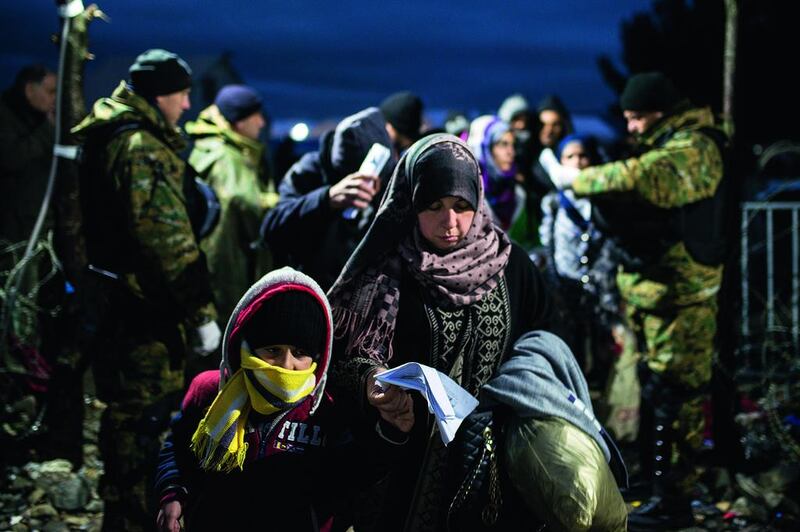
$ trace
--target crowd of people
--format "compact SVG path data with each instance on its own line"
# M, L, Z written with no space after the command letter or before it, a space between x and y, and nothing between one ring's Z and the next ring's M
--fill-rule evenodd
M704 421L702 407L710 380L722 262L692 230L706 211L692 206L717 203L724 172L724 140L709 109L693 107L664 74L653 72L632 75L619 100L635 149L625 158L609 162L596 139L576 131L564 103L552 95L533 107L519 93L510 97L492 114L473 119L454 112L440 129L424 129L422 98L404 91L346 117L274 185L266 176L263 99L247 85L227 85L185 130L192 142L189 158L180 119L191 106L192 68L176 54L155 48L139 55L118 87L71 130L85 148L80 173L80 206L88 272L74 283L93 317L86 345L98 396L107 404L98 440L103 462L104 530L215 530L253 527L280 530L530 530L656 530L692 525L691 497ZM28 67L0 100L0 239L11 245L29 237L52 155L56 75L42 67ZM650 489L646 503L628 513L621 494L628 486L627 472L612 435L594 415L604 398L590 395L589 386L602 389L618 354L627 346L638 353L641 386L638 483ZM444 444L422 395L378 382L377 374L409 362L424 364L449 377L479 401L449 445ZM361 164L376 143L389 150L388 162L377 170Z

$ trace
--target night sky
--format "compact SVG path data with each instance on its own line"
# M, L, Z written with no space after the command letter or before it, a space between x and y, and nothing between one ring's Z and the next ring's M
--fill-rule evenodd
M111 25L96 21L90 29L91 49L98 58L87 69L87 96L91 99L111 92L115 80L123 78L135 55L149 47L164 47L189 59L214 57L224 51L232 53L232 63L244 79L263 93L268 111L276 119L305 118L314 120L342 116L376 103L393 91L407 89L417 92L431 109L459 108L476 112L494 111L508 94L521 91L534 101L550 91L560 94L574 113L603 114L614 98L594 65L598 55L607 54L619 65L621 49L618 33L621 21L651 6L648 0L589 1L585 0L431 2L417 0L360 2L354 0L262 2L235 0L217 3L206 0L106 0L98 3L111 18ZM0 83L8 87L17 69L28 62L45 61L55 67L57 54L48 37L58 28L54 1L31 0L6 4L0 22Z

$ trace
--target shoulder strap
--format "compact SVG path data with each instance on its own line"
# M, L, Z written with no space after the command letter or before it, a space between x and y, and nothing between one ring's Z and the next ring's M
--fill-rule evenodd
M589 222L585 219L583 217L577 209L573 202L567 197L563 190L558 191L559 204L565 211L570 220L585 233L589 228Z
M730 139L726 133L720 129L712 126L703 126L697 130L712 139L720 151L723 155L728 148Z

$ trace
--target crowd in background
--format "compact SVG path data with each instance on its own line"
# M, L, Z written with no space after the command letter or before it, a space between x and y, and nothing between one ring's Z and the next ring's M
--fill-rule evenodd
M86 338L80 349L91 363L97 394L107 405L100 433L106 530L145 530L156 526L177 531L181 515L191 530L249 522L261 512L279 528L310 530L356 525L356 530L479 528L488 518L469 513L502 486L505 504L492 523L516 523L528 512L555 529L645 529L691 525L690 498L704 426L702 405L710 378L721 263L694 229L705 213L685 208L705 200L714 204L723 176L724 139L708 109L694 108L662 73L633 75L621 97L621 105L635 149L613 162L596 139L575 129L563 101L551 94L533 106L519 93L509 97L492 113L472 119L454 111L440 128L424 130L424 98L403 90L347 117L274 181L261 137L265 122L262 97L248 85L225 85L194 121L178 126L191 104L191 68L176 54L155 48L141 54L110 97L100 99L72 130L83 146L79 199L87 274L69 285L83 297ZM7 247L28 239L44 193L54 139L55 73L37 65L23 69L0 103L0 238ZM375 374L408 361L425 363L452 377L481 403L460 432L480 443L488 428L508 442L499 464L521 464L498 476L487 457L486 482L471 492L449 487L459 467L472 471L468 441L447 448L431 436L431 422L423 400L396 388L380 389ZM610 435L629 441L638 431L619 414L639 411L640 483L652 489L647 503L628 517L618 490L628 482ZM29 326L41 331L28 348L56 367L64 354L50 317ZM63 437L47 451L80 462L80 440L53 421L53 434ZM547 491L543 479L555 473L524 469L536 456L557 461L568 481ZM380 167L364 163L376 143L388 154ZM552 505L552 490L571 494L578 507ZM40 293L60 300L63 275ZM44 229L55 231L60 221L49 211ZM592 487L574 472L591 467ZM262 491L275 510L258 508ZM547 450L544 443L559 440L573 443ZM15 256L5 255L1 269L11 270ZM544 406L529 398L557 396ZM571 410L577 400L588 418ZM237 466L248 474L227 477ZM286 395L289 385L306 392ZM569 403L558 391L572 390ZM42 277L35 266L27 278Z

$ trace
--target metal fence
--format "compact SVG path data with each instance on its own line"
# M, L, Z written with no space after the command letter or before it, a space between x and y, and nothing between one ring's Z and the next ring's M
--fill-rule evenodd
M800 335L800 265L798 257L800 253L800 202L745 202L742 206L741 237L741 334L743 342L754 336L761 337L766 334L781 333L790 337L796 354Z

